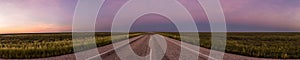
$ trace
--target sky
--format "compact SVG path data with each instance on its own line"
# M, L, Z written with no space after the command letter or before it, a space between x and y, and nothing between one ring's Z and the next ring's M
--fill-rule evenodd
M227 31L232 32L300 32L300 0L220 0L225 15L226 21ZM72 23L74 12L77 2L77 0L0 0L0 33L29 33L52 32L72 32ZM138 18L131 28L131 31L177 31L175 25L167 18L161 15L157 14L147 14ZM96 23L96 31L102 32L105 31L105 32L110 31L111 24L114 17L118 10L127 0L106 0L103 6L100 10ZM185 6L191 14L197 25L198 31L210 31L209 22L203 9L196 0L178 0L181 4ZM186 23L184 18L181 23ZM172 12L176 13L176 11L170 10Z

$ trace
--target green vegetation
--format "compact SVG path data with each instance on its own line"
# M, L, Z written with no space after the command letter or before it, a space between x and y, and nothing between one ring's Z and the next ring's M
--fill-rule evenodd
M300 57L300 33L292 32L229 32L231 33L227 33L227 39L226 52L236 54L247 56L256 57L267 58L271 58L290 59L299 59ZM210 48L211 46L211 33L205 32L200 32L202 33L198 33L201 40L200 41L200 46L207 48ZM180 37L178 32L166 32L162 33L159 33L159 34L172 38L179 40L180 40ZM192 43L188 41L192 41L192 38L188 38L190 39L184 39L181 41L187 42L192 44L196 44L197 43ZM184 35L183 37L188 37L188 35Z
M67 54L74 53L74 51L72 41L72 33L41 33L39 34L4 34L0 35L0 58L20 59L37 58L48 57L62 55ZM111 38L111 33L109 32L98 32L100 33L95 33L95 35L96 43L98 47L110 44L112 43ZM143 33L130 33L129 36L130 38L133 37L141 35ZM83 36L85 37L77 38L75 39L80 39L83 41L91 39L90 36ZM123 40L126 38L125 34L119 33L121 34L117 36L119 36L121 37L116 40ZM79 44L75 46L83 46ZM85 43L88 44L90 43ZM86 48L89 49L91 48Z

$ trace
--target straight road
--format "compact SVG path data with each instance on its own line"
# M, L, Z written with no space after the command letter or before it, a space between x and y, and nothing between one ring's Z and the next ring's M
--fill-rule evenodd
M139 36L127 40L131 43L127 44L126 45L126 41L122 41L115 43L121 45L116 47L115 48L114 50L113 44L107 45L102 47L94 48L99 51L100 54L92 56L88 56L86 60L96 60L98 56L102 58L102 60L121 60L122 57L122 59L131 60L196 60L191 57L198 57L198 60L205 60L210 59L214 60L216 58L210 57L208 56L210 51L209 49L204 48L186 43L181 43L180 41L176 40L166 37L156 34L147 34ZM233 54L225 53L223 60L268 60L270 59L261 58L257 58L242 56ZM74 60L76 59L75 54L69 54L65 55L46 58L30 59L31 60ZM191 49L196 47L200 48L199 49L199 51L198 51ZM125 54L129 52L133 52L133 54ZM131 47L132 50L128 50L128 47ZM184 52L185 54L180 55L181 52ZM119 56L116 54L124 54L120 56ZM181 47L184 49L182 50L181 51ZM182 58L184 59L179 59L179 57ZM184 45L185 46L181 46L182 45L180 44Z
M209 59L214 60L218 60L212 57L209 57L210 50L208 49L193 45L186 43L181 43L180 41L166 37L156 34L147 34L145 35L144 35L139 38L135 39L133 39L129 40L133 42L127 45L130 46L135 55L129 54L124 54L121 56L125 58L125 60L195 60L193 57L194 56L198 56L198 58L197 60L207 60ZM232 54L225 53L223 60L266 60L267 59L262 58L256 58L243 56ZM121 60L119 56L117 54L116 50L114 50L108 53L100 54L97 56L101 56L102 60ZM116 49L120 53L124 52L124 53L129 52L131 52L125 49L129 47L121 47ZM89 58L87 59L89 60L94 60L92 59L96 57L96 56ZM192 48L196 48L197 47L199 48L198 52L197 50L193 50ZM185 52L185 54L180 55L180 52ZM183 47L183 50L181 50L181 47ZM150 46L154 46L155 47L150 47ZM179 58L183 58L184 59L179 59ZM165 49L165 50L163 49L164 47ZM267 60L270 60L268 58ZM180 45L182 44L183 46ZM163 54L158 54L161 53ZM181 56L183 57L180 57Z
M179 60L180 52L180 45L176 44L175 42L171 42L171 40L168 40L163 43L161 43L165 40L161 40L165 38L159 35L148 34L144 36L128 45L129 47L130 45L135 55L127 54L121 55L123 56L127 59L125 60ZM101 55L102 59L105 60L121 60L120 58L114 50L113 52ZM188 58L189 57L197 55L195 54L198 54L191 51L187 54L183 55ZM120 47L122 48L118 48L118 51L122 53L123 52L128 52L125 47ZM204 60L208 58L200 56L199 55L200 60ZM190 60L192 59L188 59L186 60ZM165 47L165 51L164 49ZM151 46L153 47L150 47ZM151 49L152 48L154 49Z

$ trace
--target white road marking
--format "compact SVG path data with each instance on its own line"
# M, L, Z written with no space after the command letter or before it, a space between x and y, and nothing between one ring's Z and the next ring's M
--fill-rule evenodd
M214 58L199 52L189 48L183 45L183 46L180 45L173 41L171 41L167 39L166 40L168 41L175 44L175 45L180 46L190 51L201 55L209 58L215 60L219 60L215 58ZM91 57L85 60L90 60L99 56L103 55L112 51L114 51L114 49L109 49L111 50L105 51L105 52ZM151 52L152 52L150 49L150 60L151 60ZM115 49L118 49L122 47L123 46L120 46ZM159 34L159 36L164 38L164 36L160 36ZM125 45L127 45L126 43ZM137 39L136 38L136 40L137 40Z
M84 60L90 60L99 56L106 54L115 50L116 49L118 49L126 45L128 45L128 44L124 44L120 46L119 46L114 49L114 48L109 50L97 55L90 57ZM134 40L129 42L130 45L130 42L132 42L139 39L139 38L143 38L141 37L145 35L142 35L140 36L136 39ZM122 42L118 42L116 43L121 43L125 41L120 41ZM128 40L129 40L129 39L128 38Z
M175 44L175 45L180 46L193 52L204 56L214 60L218 60L218 59L211 57L202 53L189 48L185 46L184 45L184 44L188 44L187 43L183 43L183 45L181 45L180 45L173 41L171 41L167 39L166 40L168 41ZM164 37L164 36L163 35L163 37Z

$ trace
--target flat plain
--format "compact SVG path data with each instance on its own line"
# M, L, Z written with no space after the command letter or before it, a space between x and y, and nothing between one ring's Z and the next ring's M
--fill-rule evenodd
M40 58L48 57L70 54L74 52L73 46L74 47L72 43L73 43L72 38L72 33L28 33L24 34L4 34L0 35L0 58L15 59L21 59ZM104 46L112 43L111 34L110 32L97 32L96 34L95 32L95 36L97 47L99 47ZM74 39L78 39L87 41L93 39L93 37L91 36L81 36L83 37L76 38ZM123 33L119 33L120 37L116 40L122 40L126 38L126 37ZM130 33L129 38L137 36L141 34L142 33ZM82 45L87 45L90 43L84 43L80 45L77 46L79 47ZM91 49L92 47L90 48L86 48L82 50L88 49ZM91 33L85 33L86 35Z
M264 58L287 59L285 58L293 59L300 58L300 33L296 32L227 32L227 36L225 52L228 53L236 54L245 56L254 57ZM205 32L202 32L198 33L200 40L200 46L203 47L210 49L211 47L211 34L213 33ZM158 33L160 34L174 39L183 41L189 43L194 44L198 44L190 41L194 41L192 37L188 39L181 40L180 38L180 34L177 32L161 32L163 33ZM183 33L185 34L194 33L196 32L186 32L188 33ZM181 35L184 37L189 37L189 35Z
M225 52L230 54L234 54L233 58L235 55L246 56L246 57L255 58L279 59L300 59L300 33L296 32L227 32L226 43L226 47ZM74 55L70 55L71 57L64 57L64 55L68 55L74 53L72 41L72 33L34 33L32 34L0 34L0 58L9 59L31 59L50 58L48 57L54 58L58 57L63 58L73 58L74 60ZM148 45L149 40L154 34L158 34L173 39L167 39L168 47L167 52L163 59L164 60L174 60L178 59L180 46L175 45L178 43L173 43L171 42L182 41L192 45L197 46L206 51L211 48L211 32L185 32L186 35L180 36L179 32L167 32L145 33L136 32L129 34L129 38L132 38L140 36L140 38L131 40L136 41L129 45L134 48L133 49L136 54L144 56L150 53ZM96 43L99 50L109 50L106 46L113 48L111 44L112 43L111 34L110 32L96 32L95 35ZM116 57L114 52L108 54L100 55L104 58L108 60L113 59L108 57ZM194 39L192 34L196 34L194 33L199 34L200 44L191 41ZM121 33L117 36L121 37L115 40L125 40L125 34ZM91 39L88 35L77 39L85 40L89 40ZM229 54L225 54L224 58L229 59L231 59L225 56ZM187 39L179 39L182 37L187 37ZM162 40L156 40L156 43L158 43ZM203 57L202 56L203 60L207 59L207 57ZM202 52L205 54L210 54L208 53ZM86 49L92 49L91 47ZM143 47L145 49L139 49ZM114 58L114 59L118 60L118 58ZM245 57L240 57L243 58Z

